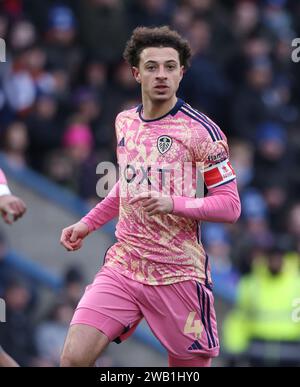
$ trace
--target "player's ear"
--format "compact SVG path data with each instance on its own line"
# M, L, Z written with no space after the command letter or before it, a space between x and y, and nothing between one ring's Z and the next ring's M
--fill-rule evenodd
M138 83L141 83L140 73L138 68L134 66L132 68L132 73L135 79Z
M185 70L184 66L181 66L180 69L180 79L181 81L185 72Z

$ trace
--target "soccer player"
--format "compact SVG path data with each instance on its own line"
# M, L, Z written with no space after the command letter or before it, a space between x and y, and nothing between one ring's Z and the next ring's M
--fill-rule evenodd
M19 198L12 195L7 184L6 178L2 170L0 168L0 212L2 217L6 223L10 224L22 217L26 210L26 207L23 201ZM0 345L0 367L17 367L18 365L3 349Z
M142 105L122 112L116 117L117 155L120 168L120 178L107 197L78 222L64 229L61 236L61 243L69 251L78 250L86 236L113 218L119 216L116 232L117 242L106 252L104 265L87 288L74 314L64 347L61 360L61 366L93 366L96 360L111 341L120 342L130 336L141 319L145 318L154 334L167 350L171 367L210 366L212 358L218 356L219 346L209 261L200 240L199 229L201 221L234 223L240 216L240 203L234 171L230 165L228 147L225 135L213 121L177 97L176 93L191 56L191 51L187 41L166 26L154 28L139 27L135 29L125 48L124 57L131 67L136 81L141 84ZM203 178L208 192L205 197L195 198L196 188L194 179L191 183L188 178L195 175L195 169L198 164L202 165ZM186 167L192 165L191 173L187 175L187 194L182 194L183 179L179 179L178 170ZM163 193L169 180L169 194Z

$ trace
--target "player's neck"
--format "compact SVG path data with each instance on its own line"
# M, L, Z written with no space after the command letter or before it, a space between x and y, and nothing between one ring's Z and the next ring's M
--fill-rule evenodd
M148 98L143 98L143 112L142 114L144 119L148 120L156 119L161 117L168 113L175 105L177 101L177 98L175 94L171 99L164 101L156 101L158 102L153 101Z

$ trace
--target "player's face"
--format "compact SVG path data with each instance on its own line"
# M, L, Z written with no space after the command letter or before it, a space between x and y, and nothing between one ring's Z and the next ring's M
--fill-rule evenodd
M148 47L141 52L140 57L139 68L133 67L133 73L137 82L141 83L143 95L147 96L151 101L165 101L171 99L175 94L178 88L183 75L183 66L180 65L179 55L178 51L170 47Z

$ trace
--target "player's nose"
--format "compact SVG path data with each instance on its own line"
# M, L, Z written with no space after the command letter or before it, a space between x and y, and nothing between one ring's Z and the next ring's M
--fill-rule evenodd
M157 77L159 79L165 79L167 78L166 71L164 67L165 66L161 66L158 68Z

